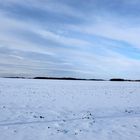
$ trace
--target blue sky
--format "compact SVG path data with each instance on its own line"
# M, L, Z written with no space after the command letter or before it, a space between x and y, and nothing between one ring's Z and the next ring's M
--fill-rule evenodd
M103 78L108 79L114 77L137 79L140 79L140 5L140 0L23 0L25 1L17 0L0 0L0 76L47 76L70 77L93 78Z

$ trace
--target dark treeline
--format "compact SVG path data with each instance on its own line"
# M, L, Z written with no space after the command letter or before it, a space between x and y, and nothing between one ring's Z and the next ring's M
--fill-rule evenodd
M47 79L58 80L56 79L61 80L86 80L84 79L75 78L67 77L61 77L63 78L55 77L35 77L32 79Z
M21 77L15 76L17 77L3 77L6 78L10 78L25 79L41 79L48 80L46 79L50 80L48 79L53 80L78 80L93 81L121 81L136 82L140 82L140 80L133 80L127 79L117 78L113 78L108 80L100 79L88 79L80 78L66 77L32 77L34 78Z
M46 79L50 80L48 79L53 80L80 80L93 81L106 81L103 79L88 79L80 78L66 77L35 77L31 78L25 77L21 77L15 76L17 77L2 77L5 78L11 78L24 79L41 79L48 80Z
M122 81L135 82L140 82L140 80L135 80L125 79L117 78L113 78L109 80L112 81Z
M21 77L15 76L17 77L12 76L14 77L2 77L5 78L9 78L22 79L28 79L25 77Z
M117 78L114 78L110 79L110 81L125 81L125 79Z
M35 77L32 79L46 79L59 80L83 80L96 81L105 81L102 79L87 79L79 78L65 77Z

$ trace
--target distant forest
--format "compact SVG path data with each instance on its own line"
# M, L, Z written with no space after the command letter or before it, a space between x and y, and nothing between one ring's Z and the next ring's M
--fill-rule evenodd
M41 79L48 80L46 79L50 80L48 79L53 80L78 80L93 81L121 81L136 82L140 82L140 80L133 80L127 79L117 78L113 78L108 80L102 79L88 79L80 78L66 77L36 77L30 78L24 77L20 77L16 76L18 77L2 77L5 78L10 78L25 79Z

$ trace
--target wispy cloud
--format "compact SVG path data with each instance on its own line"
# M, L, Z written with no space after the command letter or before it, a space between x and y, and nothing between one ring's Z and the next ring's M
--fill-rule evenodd
M140 67L140 43L139 39L140 33L140 7L139 9L140 4L139 0L128 1L126 0L89 0L85 1L77 0L59 0L61 1L53 0L26 0L22 1L16 0L0 1L0 73L1 76L9 75L42 76L68 76L77 77L100 78L120 77L127 78L139 78L140 73L138 70Z

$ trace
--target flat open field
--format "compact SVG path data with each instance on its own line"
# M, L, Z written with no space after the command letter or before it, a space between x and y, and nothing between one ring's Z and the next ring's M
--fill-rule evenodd
M19 79L5 79L1 78L0 81L0 140L87 140L140 140L140 83L132 82L103 82L85 81L41 80Z

